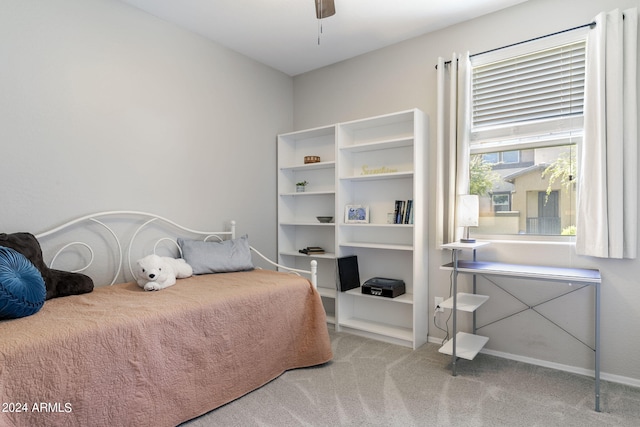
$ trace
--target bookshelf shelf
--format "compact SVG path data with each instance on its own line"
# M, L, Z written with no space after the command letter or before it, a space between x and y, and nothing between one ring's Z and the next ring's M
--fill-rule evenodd
M307 171L319 169L335 169L335 161L331 161L329 162L321 162L305 164L299 164L291 166L284 166L280 168L280 170L287 171Z
M374 296L362 293L361 288L357 288L345 292L348 294L363 298L372 298L379 301L386 301L390 303L401 303L413 305L413 294L406 293L395 298L385 298L377 296Z
M384 243L362 242L351 242L347 241L340 244L341 247L359 248L380 249L384 250L407 251L413 251L413 245L389 244Z
M340 178L341 180L350 181L369 181L384 180L393 179L410 178L414 175L413 171L407 171L403 172L382 173L363 175L357 175L345 176Z

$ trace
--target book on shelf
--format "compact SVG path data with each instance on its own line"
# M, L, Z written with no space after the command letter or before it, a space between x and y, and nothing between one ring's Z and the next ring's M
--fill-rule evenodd
M413 200L409 199L411 200L407 200L406 204L406 208L404 220L404 224L413 224Z
M301 253L309 255L318 254L324 254L325 252L324 248L311 246L300 250L298 251Z
M396 200L395 202L394 217L394 224L401 224L403 221L404 210L405 206L405 202L402 200Z
M413 200L395 200L394 217L394 224L413 224Z

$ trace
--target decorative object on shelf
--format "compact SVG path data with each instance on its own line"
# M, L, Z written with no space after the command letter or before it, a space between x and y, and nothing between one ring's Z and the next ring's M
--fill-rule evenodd
M308 184L308 183L305 179L304 181L298 182L296 184L296 192L305 192L306 188L306 187Z
M391 168L384 166L383 166L376 168L370 169L368 165L363 165L361 175L374 175L379 174L394 173L398 172L398 168Z
M345 210L345 223L369 223L369 206L357 205L346 205Z
M342 293L343 292L360 287L360 282L358 262L356 254L348 256L337 258L339 289Z
M320 158L320 156L305 156L304 159L304 164L306 164L317 163L321 161Z
M333 220L333 216L316 216L317 220L321 223L329 223Z
M299 252L307 255L322 254L326 253L324 249L320 247L315 247L312 246L299 250Z
M477 195L458 195L457 214L458 226L465 228L464 237L460 239L460 243L476 243L476 240L469 237L469 227L477 227L479 223L479 199Z
M364 294L392 298L402 295L406 293L406 286L404 281L399 279L392 279L379 277L375 277L366 281L362 286L361 292Z

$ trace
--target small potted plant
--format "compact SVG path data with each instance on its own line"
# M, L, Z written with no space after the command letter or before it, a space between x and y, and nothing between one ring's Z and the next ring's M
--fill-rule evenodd
M304 181L298 182L296 184L296 191L299 192L304 192L308 183L305 179Z

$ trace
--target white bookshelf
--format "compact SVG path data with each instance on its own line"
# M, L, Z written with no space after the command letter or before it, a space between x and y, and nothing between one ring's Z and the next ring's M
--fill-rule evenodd
M427 117L418 109L405 111L285 134L278 136L278 253L281 264L303 268L310 258L297 251L307 246L322 246L327 253L314 256L319 262L319 291L330 321L338 329L416 348L426 343L428 334L427 231ZM407 294L394 298L364 295L359 288L344 292L336 291L336 258L357 254L361 282L373 277L386 277L404 280ZM414 213L412 224L388 224L388 214L393 212L396 200L412 200ZM346 205L360 204L369 206L369 223L346 223L344 217ZM320 155L321 163L303 165L304 155ZM310 182L304 193L296 193L294 183L303 180ZM319 215L334 216L333 224L321 224L314 218Z
M317 216L335 216L336 178L336 127L332 125L296 132L278 135L277 139L278 201L278 257L281 264L302 269L309 269L309 264L312 259L318 261L318 290L322 298L329 323L335 323L337 311L335 277L335 241L336 223L319 223ZM304 255L298 251L309 246L319 246L325 249L325 254ZM320 156L320 162L304 164L304 156ZM308 180L308 184L304 192L297 192L295 183Z
M360 288L340 294L338 323L341 328L375 338L396 342L416 349L426 342L428 325L427 312L427 208L426 197L427 165L427 118L421 111L415 109L338 124L337 129L337 240L337 256L357 255L361 282L374 277L401 279L405 282L406 294L393 298L363 295ZM388 214L395 212L395 200L413 200L413 224L388 224ZM344 208L352 203L369 206L369 222L365 224L345 223Z

